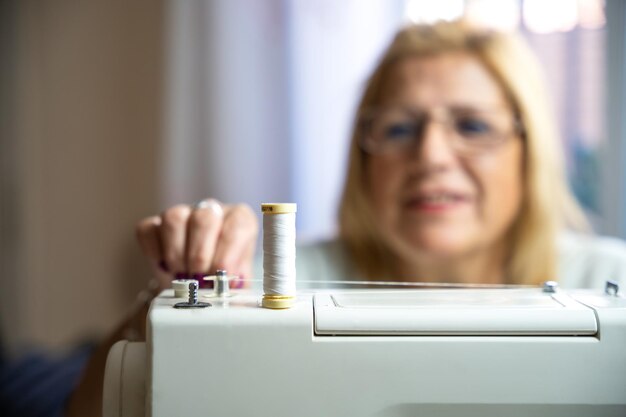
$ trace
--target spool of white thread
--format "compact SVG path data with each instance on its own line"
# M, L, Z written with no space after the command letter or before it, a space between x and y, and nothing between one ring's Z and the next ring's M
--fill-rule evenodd
M296 254L295 241L295 217L298 206L294 203L265 203L260 206L263 214L263 267L264 271L263 282L264 295L262 302L263 307L274 309L290 308L295 303L296 287L295 281L296 277L295 258Z

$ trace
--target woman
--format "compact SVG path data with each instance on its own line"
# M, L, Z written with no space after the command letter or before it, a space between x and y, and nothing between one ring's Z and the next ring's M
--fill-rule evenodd
M528 49L516 37L475 30L459 22L409 28L399 33L370 81L359 110L361 125L353 139L350 168L341 209L341 232L353 258L366 274L439 281L532 284L555 278L557 270L556 235L565 225L585 228L584 218L567 188L555 128L550 114L538 65Z
M410 26L398 33L366 85L358 110L351 143L348 173L340 211L340 239L299 249L298 256L298 278L367 279L469 283L534 284L559 278L566 286L590 286L608 278L607 270L626 271L626 251L622 242L562 234L567 227L581 231L586 229L586 220L567 187L558 137L550 112L538 63L518 37L473 28L462 22ZM222 206L214 200L207 200L196 208L181 204L138 224L138 237L146 256L172 273L205 274L220 268L248 278L252 272L254 246L258 228L253 211L246 206Z

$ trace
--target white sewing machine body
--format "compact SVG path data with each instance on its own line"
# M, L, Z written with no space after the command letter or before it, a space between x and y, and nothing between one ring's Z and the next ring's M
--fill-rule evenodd
M241 416L303 417L364 416L622 416L626 415L626 297L587 291L545 293L538 289L366 290L327 290L300 294L293 309L272 310L259 307L260 294L242 290L229 298L202 298L212 306L204 309L174 309L173 304L182 301L167 290L152 302L148 320L148 339L146 343L118 342L110 353L105 381L104 417Z

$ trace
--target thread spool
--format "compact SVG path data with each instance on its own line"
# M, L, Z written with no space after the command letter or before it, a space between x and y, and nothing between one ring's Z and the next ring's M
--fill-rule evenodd
M263 216L263 287L264 293L261 305L266 308L277 309L290 308L295 303L296 287L295 281L296 277L295 258L296 254L295 243L295 217L298 206L294 203L266 203L261 205Z
M172 281L172 287L174 290L174 298L187 298L189 291L189 283L196 280L190 279L176 279Z

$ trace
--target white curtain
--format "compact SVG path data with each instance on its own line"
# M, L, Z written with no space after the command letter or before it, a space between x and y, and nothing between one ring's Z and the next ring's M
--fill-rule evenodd
M336 206L344 175L348 139L352 116L363 83L379 55L401 22L404 0L291 1L287 0L215 0L211 1L169 1L166 116L166 142L163 165L164 205L192 201L210 195L228 202L246 202L256 208L262 202L281 201L298 203L298 233L303 238L318 238L331 235L335 231Z

